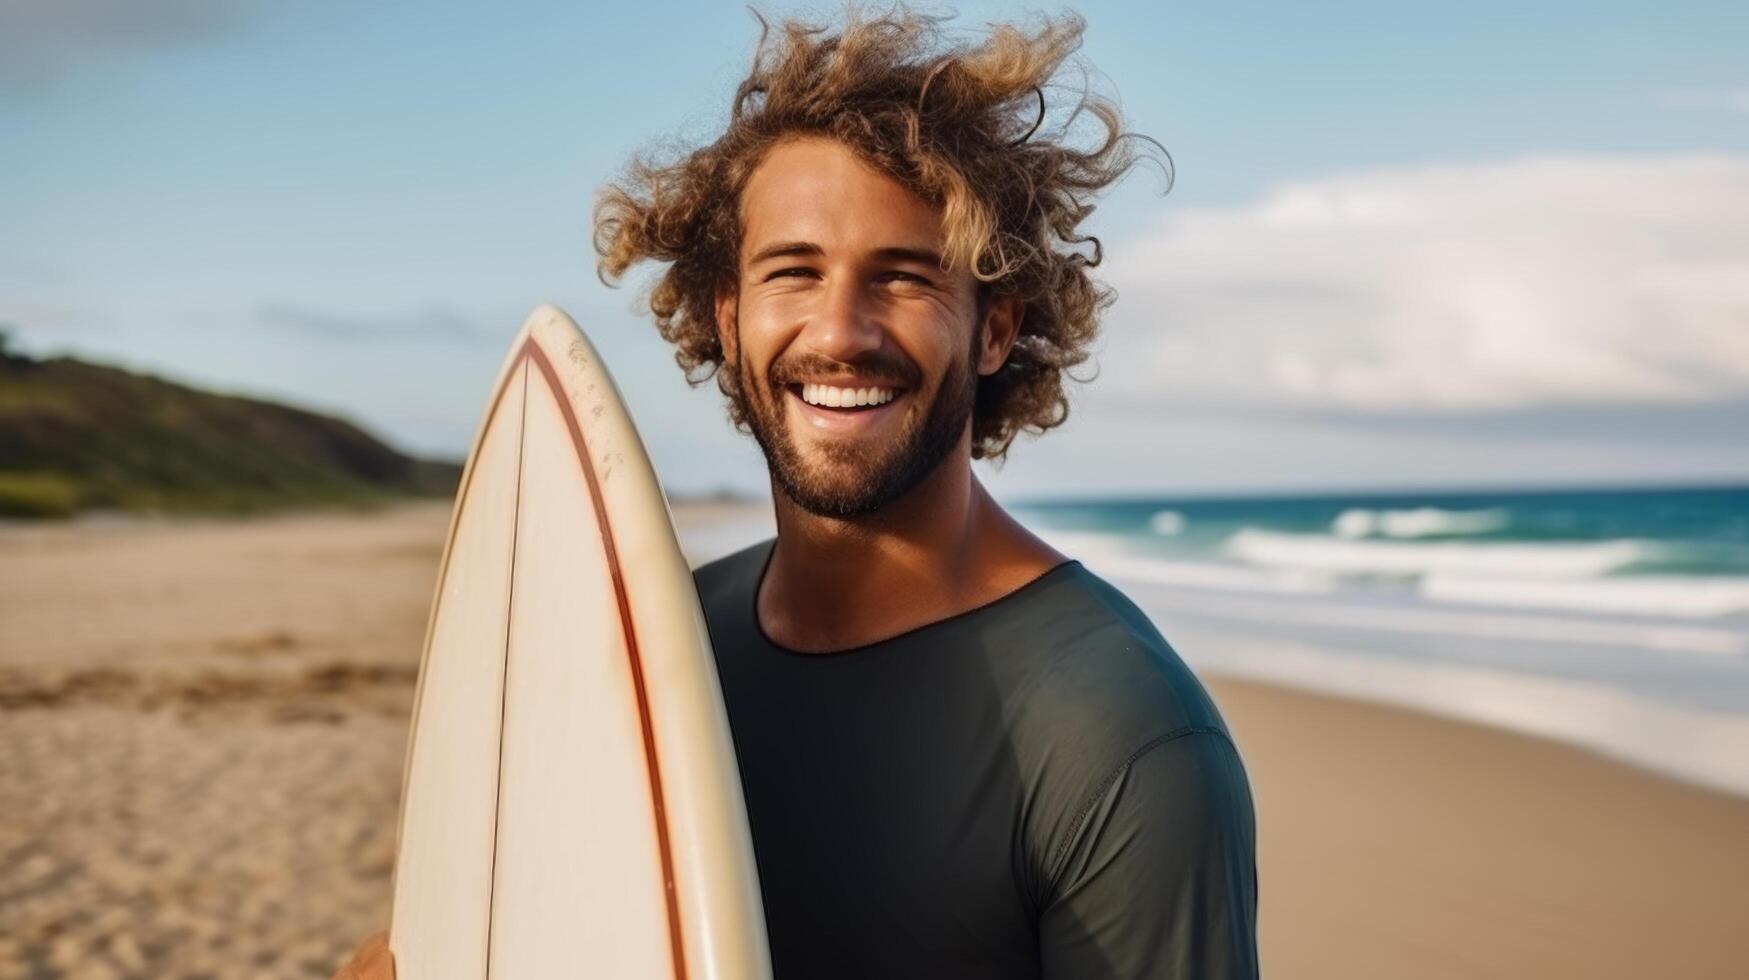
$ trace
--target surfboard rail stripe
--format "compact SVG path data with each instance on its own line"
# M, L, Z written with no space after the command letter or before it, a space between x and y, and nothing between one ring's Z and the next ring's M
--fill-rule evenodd
M593 459L558 372L532 335L528 337L507 367L486 411L484 427L493 418L513 381L520 377L524 384L524 419L528 394L527 366L534 365L554 396L588 486L615 593L631 672L649 782L662 875L674 980L687 980L688 974L673 855L660 766L641 659L626 586ZM474 474L470 465L460 488L451 520L451 536L465 505ZM409 764L417 750L417 720L421 698L415 693L413 738L408 750ZM449 571L449 553L446 547L436 587L441 596ZM431 632L429 625L421 662L422 673L430 654ZM493 881L496 877L496 837L494 833ZM410 787L403 782L403 805ZM521 451L518 455L518 480L522 469ZM489 970L490 927L487 938Z
M676 980L686 980L687 972L673 859L660 766L641 659L627 591L612 529L588 444L555 369L545 353L531 337L522 347L522 356L537 367L554 395L582 467L600 530L620 615L637 704L662 869L664 898L668 917L670 942Z

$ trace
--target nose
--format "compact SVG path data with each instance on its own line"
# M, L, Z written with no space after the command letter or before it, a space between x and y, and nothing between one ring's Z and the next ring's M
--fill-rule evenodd
M867 353L878 349L883 345L885 328L881 320L879 307L852 276L835 276L828 280L821 291L819 303L804 330L807 346L815 352L847 364L854 363Z

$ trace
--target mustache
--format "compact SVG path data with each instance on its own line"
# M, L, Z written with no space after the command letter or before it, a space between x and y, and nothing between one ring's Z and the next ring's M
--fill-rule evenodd
M846 364L832 359L809 355L797 355L773 364L767 373L772 384L779 387L819 378L853 378L862 382L909 388L918 385L920 372L908 361L901 358L884 355L874 355Z

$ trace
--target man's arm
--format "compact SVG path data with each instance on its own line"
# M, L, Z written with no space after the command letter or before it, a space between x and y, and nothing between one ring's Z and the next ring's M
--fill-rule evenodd
M1044 977L1052 980L1093 977L1174 980L1238 980L1257 977L1255 819L1248 779L1234 745L1219 731L1189 729L1151 741L1111 774L1084 806L1052 864L1052 886L1039 922Z

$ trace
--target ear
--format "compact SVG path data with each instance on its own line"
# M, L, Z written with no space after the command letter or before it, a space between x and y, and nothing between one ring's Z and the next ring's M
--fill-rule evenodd
M1017 337L1025 309L1024 303L1010 294L991 297L986 306L977 369L979 375L990 375L996 373L1006 361L1009 353Z
M737 303L738 296L734 284L724 283L717 287L714 304L715 320L721 346L725 356L725 363L732 367L736 362L738 356Z

